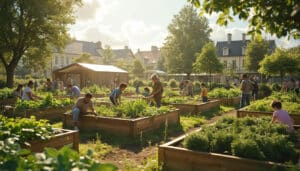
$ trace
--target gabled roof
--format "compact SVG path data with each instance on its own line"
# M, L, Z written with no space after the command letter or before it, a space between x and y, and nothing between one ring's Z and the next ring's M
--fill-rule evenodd
M114 56L114 58L118 58L116 59L123 58L132 58L133 60L134 56L132 52L131 49L112 49Z
M53 72L66 72L77 71L85 69L97 72L107 72L124 73L128 73L128 72L115 66L111 65L100 65L96 64L80 63L76 63L72 64L62 68L55 71Z
M225 41L218 41L216 45L217 51L217 55L220 57L224 57L241 56L246 56L242 54L242 47L245 47L245 49L250 42L250 40L244 40L246 41L240 40L236 40L238 41L229 41L231 42ZM269 40L269 48L271 51L272 52L274 51L276 47L275 42L274 40ZM229 55L223 55L223 50L224 48L228 48L229 50Z
M157 63L158 60L161 56L161 54L159 50L155 51L139 51L135 54L136 56L137 57L145 60L146 61L148 62L146 63Z

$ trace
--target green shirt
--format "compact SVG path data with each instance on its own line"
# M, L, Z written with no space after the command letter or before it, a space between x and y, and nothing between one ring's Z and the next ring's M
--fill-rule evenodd
M156 81L158 82L154 83L153 88L152 86L153 90L151 94L151 96L152 94L155 101L160 101L162 99L163 87L161 82L160 81Z

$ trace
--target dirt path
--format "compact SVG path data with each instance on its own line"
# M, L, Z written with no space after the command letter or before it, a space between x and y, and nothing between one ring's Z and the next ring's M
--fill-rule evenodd
M129 147L126 149L114 148L111 153L107 154L101 161L100 159L101 162L110 163L111 163L115 165L120 169L118 170L123 170L127 168L129 166L133 167L137 165L143 165L148 157L152 157L156 155L157 151L157 146L149 146L138 152L134 152L134 150L128 150L128 148L131 149L135 147ZM232 110L219 116L216 116L208 120L205 124L209 124L213 123L222 118L226 116L236 116L236 110ZM193 128L186 132L191 132L199 128L200 127L195 127L197 128ZM175 137L171 137L171 139L177 138Z

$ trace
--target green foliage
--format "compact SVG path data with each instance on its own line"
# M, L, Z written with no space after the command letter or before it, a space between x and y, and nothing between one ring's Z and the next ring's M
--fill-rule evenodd
M69 106L74 104L74 100L68 98L64 99L54 99L52 94L48 94L43 100L36 101L26 100L22 101L24 100L17 99L15 106L16 111L17 110L30 109L40 109L53 108L57 108Z
M207 152L209 151L209 140L207 136L200 134L192 134L190 135L186 138L185 139L183 143L184 147L188 148L189 149L200 151Z
M275 52L275 53L265 57L260 63L260 68L258 71L261 73L268 75L275 76L273 75L278 75L282 78L286 74L292 74L299 70L300 65L299 60L298 60L289 54L287 50L277 48Z
M81 54L78 58L77 57L74 61L74 63L86 63L95 64L96 63L95 59L92 58L90 54L86 53Z
M277 83L275 83L271 85L272 92L273 91L280 91L281 90L281 86Z
M218 73L222 72L223 66L220 62L217 56L217 52L216 48L212 42L206 44L204 44L206 45L202 48L201 53L197 54L197 58L195 63L193 65L193 70L198 73L202 73L203 72L211 74L214 73Z
M259 68L259 62L263 60L264 56L268 53L269 43L269 42L265 40L261 40L257 38L256 38L250 42L247 46L246 48L245 63L245 67L250 71L257 71Z
M195 61L195 55L197 52L201 52L202 47L209 41L209 37L211 30L208 24L208 20L204 17L199 16L196 11L192 6L185 6L178 14L174 16L171 22L168 27L169 34L166 39L166 43L164 45L161 49L162 56L165 60L168 72L173 73L192 73L192 65Z
M167 97L172 97L179 96L179 92L178 91L174 91L170 89L166 88L165 90L164 88L164 96ZM163 99L164 101L164 98Z
M2 99L13 98L14 96L13 95L13 91L15 90L8 88L4 88L0 89L0 99Z
M131 80L130 79L129 84L134 87L139 86L144 86L145 84L142 80L138 78L135 78Z
M201 83L198 81L194 81L194 93L200 93L201 91L201 86L200 88Z
M145 70L143 65L139 59L135 59L133 63L133 67L132 72L135 76L142 77Z
M259 84L259 86L258 91L259 89L258 94L259 92L258 96L261 97L261 98L270 96L272 92L271 88L267 85L265 84Z
M108 65L109 63L110 65L113 60L114 56L114 55L112 50L110 46L109 45L105 45L105 47L103 51L103 64Z
M300 100L298 96L293 93L286 93L274 92L272 95L264 99L255 101L245 108L249 111L254 111L271 112L273 111L270 105L272 101L273 100L277 100L282 102L282 108L283 110L287 110L289 113L298 114L300 110Z
M33 0L29 1L9 0L4 0L0 2L0 26L1 24L0 33L7 33L4 35L0 35L0 47L1 51L0 54L1 62L6 70L7 80L7 86L12 88L14 79L14 73L18 63L22 59L34 61L39 64L46 64L44 63L40 62L47 59L48 54L53 52L54 47L59 51L69 40L68 29L67 27L75 21L74 12L75 6L79 5L81 1L79 0L69 0L63 2L59 0L45 1Z
M42 120L36 121L35 117L32 116L31 118L15 118L17 119L12 118L0 117L0 128L1 132L0 133L0 141L3 140L13 137L14 141L19 143L22 144L31 140L45 140L50 138L50 137L54 132L47 120Z
M233 88L228 90L224 88L216 88L208 92L208 97L211 98L231 98L240 96L241 92L240 90L235 88L235 89Z
M286 132L286 126L280 124L270 123L271 118L267 117L252 118L248 117L239 119L226 117L219 121L214 125L204 127L201 131L191 134L187 137L185 139L183 143L184 147L192 150L214 152L229 154L247 158L277 162L284 162L291 161L295 162L297 155L294 146L296 141L295 134Z
M175 110L171 107L167 106L162 106L159 108L154 107L150 107L145 100L136 100L134 101L129 101L125 102L118 106L108 107L104 106L96 107L96 111L102 116L116 117L129 118L136 118L146 116L152 116L157 115Z
M238 18L243 20L247 20L249 24L249 34L261 34L263 30L269 33L278 37L293 36L291 37L298 38L300 35L299 31L300 29L300 24L299 19L300 15L299 8L299 1L295 0L285 1L280 1L272 0L267 2L258 0L252 1L231 1L229 2L225 0L217 1L203 0L205 1L195 0L187 0L200 9L200 14L206 13L211 14L215 12L218 16L217 23L220 25L226 26L229 21L233 23L233 16L237 16Z
M98 94L108 94L110 92L109 88L103 87L99 87L98 85L94 84L88 87L84 87L81 91L85 93Z
M168 83L168 87L169 86L172 88L177 88L178 86L178 82L174 79L170 79Z

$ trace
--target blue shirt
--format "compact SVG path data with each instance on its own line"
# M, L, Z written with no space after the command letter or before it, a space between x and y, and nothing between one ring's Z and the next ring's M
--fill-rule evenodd
M111 92L110 97L115 98L119 98L121 94L121 92L119 88L116 88Z
M72 95L75 96L79 97L80 95L80 90L78 86L73 86L72 89Z

